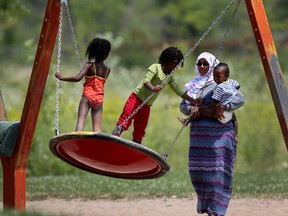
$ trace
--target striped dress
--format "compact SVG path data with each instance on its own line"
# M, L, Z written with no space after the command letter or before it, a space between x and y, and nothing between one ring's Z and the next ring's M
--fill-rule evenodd
M235 158L236 158L236 144L234 127L231 121L225 124L220 123L217 119L203 117L190 123L190 140L188 164L191 181L198 197L197 208L197 212L200 213L216 214L220 216L225 215L231 196L232 190L232 181Z
M232 121L230 121L224 124L213 118L201 117L190 122L190 138L188 164L189 173L192 184L197 194L198 199L197 206L197 212L200 213L214 214L220 216L224 216L228 207L232 191L232 182L235 159L236 159L236 141L235 130ZM231 111L237 109L243 105L245 101L243 94L238 90L236 97L228 104L226 106L227 111ZM211 84L204 89L203 94L203 105L209 104L212 100L213 90L216 84ZM182 100L180 104L180 111L185 115L189 115L191 106L186 100Z

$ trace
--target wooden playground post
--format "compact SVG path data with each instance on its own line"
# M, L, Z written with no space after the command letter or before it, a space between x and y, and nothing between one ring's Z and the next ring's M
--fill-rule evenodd
M59 25L60 4L60 0L48 0L45 15L39 40L35 59L31 75L24 106L21 117L18 138L12 157L7 157L1 156L1 160L3 168L3 207L20 210L24 210L26 207L26 168L31 145L43 96L46 82L48 74Z
M286 145L288 151L288 93L278 58L277 52L274 43L269 24L266 14L264 6L262 0L245 0L248 13L254 34L258 48L260 56L265 72L276 111L282 132Z

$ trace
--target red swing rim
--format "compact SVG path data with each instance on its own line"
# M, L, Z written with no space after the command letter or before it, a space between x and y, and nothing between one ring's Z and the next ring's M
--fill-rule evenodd
M80 169L96 174L117 178L132 179L151 179L160 177L167 173L170 169L169 165L163 157L153 150L143 145L124 139L120 137L108 134L91 132L85 132L76 132L64 133L56 136L51 139L49 143L49 147L51 152L57 157L67 163ZM96 143L100 141L111 142L115 144L120 145L119 147L127 148L131 151L141 155L141 157L145 157L150 163L154 163L153 168L149 170L137 173L121 173L105 171L98 168L86 165L78 161L65 152L60 145L66 145L62 143L71 141L80 140L80 142L87 140L92 140Z

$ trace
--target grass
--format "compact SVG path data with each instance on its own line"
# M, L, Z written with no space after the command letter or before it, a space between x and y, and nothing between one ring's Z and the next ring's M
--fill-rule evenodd
M75 198L86 199L118 199L125 198L129 199L153 197L172 196L174 195L184 197L188 196L193 192L189 180L188 173L173 173L171 172L160 178L149 180L132 180L112 178L104 176L90 174L59 176L53 177L51 176L39 178L27 178L27 187L28 199L35 200L51 198L71 199ZM42 183L46 181L46 185Z
M39 177L27 177L27 200L42 200L51 198L68 199L72 199L77 198L86 200L105 199L123 199L121 198L131 199L163 197L170 197L175 196L179 198L189 197L195 193L191 184L190 181L188 172L179 172L172 169L172 170L162 177L161 178L146 180L134 180L120 179L97 175L84 172L80 175L53 176ZM238 197L244 197L248 196L259 197L288 197L288 171L283 172L265 173L236 173L233 182L233 196Z
M236 173L234 180L233 187L233 191L234 195L249 196L263 196L267 197L274 196L284 197L288 197L288 187L287 189L288 181L288 174L287 170L282 172L278 172L262 173L264 172L254 173L238 174Z

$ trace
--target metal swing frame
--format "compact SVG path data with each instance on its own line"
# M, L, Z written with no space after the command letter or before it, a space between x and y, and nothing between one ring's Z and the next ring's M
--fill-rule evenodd
M26 207L26 168L33 137L43 96L44 91L57 34L59 25L60 0L48 0L46 10L38 44L37 51L32 71L20 122L20 129L17 143L12 157L1 157L3 169L3 207L9 209L24 210ZM274 42L262 0L245 0L246 5L258 49L269 86L287 149L288 149L288 95Z

